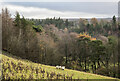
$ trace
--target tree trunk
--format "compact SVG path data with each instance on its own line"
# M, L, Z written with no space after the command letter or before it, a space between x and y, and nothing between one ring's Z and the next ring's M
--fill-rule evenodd
M98 63L97 61L98 65L97 69L98 68L100 68L100 64L98 59Z
M116 73L115 64L115 54L113 50L113 54L114 64L114 70L113 77L116 77Z
M120 55L118 51L118 78L120 78Z
M85 59L85 73L87 68L86 67L86 56Z
M107 58L106 64L106 68L108 71L108 65L109 63ZM108 72L107 74L109 77L109 71L106 72Z
M66 66L68 62L68 60L67 49L67 44L65 44L65 49L66 61Z
M96 62L94 62L94 69L95 71L94 72L96 73Z
M118 52L118 78L120 78L120 54Z

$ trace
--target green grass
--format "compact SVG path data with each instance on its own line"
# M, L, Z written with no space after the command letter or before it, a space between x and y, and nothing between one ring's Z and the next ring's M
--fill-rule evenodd
M112 79L112 80L115 79L115 81L119 80L118 79L110 77L103 76L89 73L79 71L68 69L63 70L59 69L55 69L57 68L53 66L46 65L35 63L32 62L27 60L21 59L17 57L10 55L2 54L2 67L3 79ZM107 80L109 81L111 80Z

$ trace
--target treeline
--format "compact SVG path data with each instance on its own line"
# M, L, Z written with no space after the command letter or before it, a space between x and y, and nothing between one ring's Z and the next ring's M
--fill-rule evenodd
M118 22L117 19L114 15L112 19L111 17L111 20L103 19L97 20L96 18L92 18L88 21L87 19L83 19L81 18L78 23L77 23L75 27L71 28L70 27L70 31L76 32L79 33L83 32L87 32L91 35L93 36L97 34L101 34L105 36L116 35L118 34L118 24L117 26Z
M64 20L59 17L60 18L55 18L54 16L54 18L40 19L29 19L27 20L33 21L35 25L40 25L44 27L46 25L54 24L58 29L62 29L71 27L72 25L73 27L73 22L72 21L68 21L68 19L66 19Z
M73 21L69 21L68 19L64 19L64 20L59 17L60 18L56 18L54 17L55 18L40 19L42 20L38 19L27 19L34 22L36 26L37 25L41 25L43 27L46 25L54 24L56 28L57 27L59 29L64 29L66 28L70 31L68 32L72 32L81 33L86 32L93 36L95 36L97 34L101 34L107 36L114 35L112 34L117 35L118 33L118 27L117 23L118 25L117 19L114 15L113 18L111 20L103 19L98 20L95 18L91 18L90 20L81 18L79 20Z
M99 74L113 77L117 77L120 78L119 69L119 58L118 47L118 39L116 36L112 36L114 35L108 37L106 42L104 42L95 38L91 37L88 33L82 33L78 34L74 32L69 32L69 28L65 28L62 30L57 28L54 24L50 23L49 25L36 24L36 23L32 21L27 19L27 21L24 17L20 17L19 13L17 11L15 18L16 19L11 18L8 10L6 9L4 10L2 10L2 39L3 43L2 44L3 50L20 57L26 59L31 60L31 61L55 66L56 65L65 65L67 68L72 69ZM115 22L113 18L113 23L118 23L117 22L115 18ZM112 28L116 27L118 25L114 26L113 24ZM103 39L105 38L103 35Z

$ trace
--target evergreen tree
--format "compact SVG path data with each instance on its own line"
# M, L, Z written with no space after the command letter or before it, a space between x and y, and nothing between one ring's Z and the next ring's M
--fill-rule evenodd
M15 26L20 27L21 23L21 21L20 16L18 12L16 12L15 21Z
M117 29L116 18L117 17L113 16L112 21L112 35L116 30L117 32Z
M27 25L27 22L25 18L24 19L24 15L21 20L22 27L24 30Z
M68 20L69 19L66 19L65 24L66 27L68 28L69 23Z

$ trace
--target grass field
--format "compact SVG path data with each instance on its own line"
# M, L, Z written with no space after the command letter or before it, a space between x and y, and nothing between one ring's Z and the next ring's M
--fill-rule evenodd
M2 67L3 79L86 79L88 81L89 81L88 79L91 79L89 80L92 81L92 79L97 79L93 81L98 81L102 79L104 79L101 81L120 81L117 79L113 78L99 75L88 73L83 72L69 69L62 70L60 69L56 69L56 67L52 66L46 65L35 63L32 62L27 60L21 59L17 57L10 55L6 54L2 54ZM112 80L109 80L110 79Z

